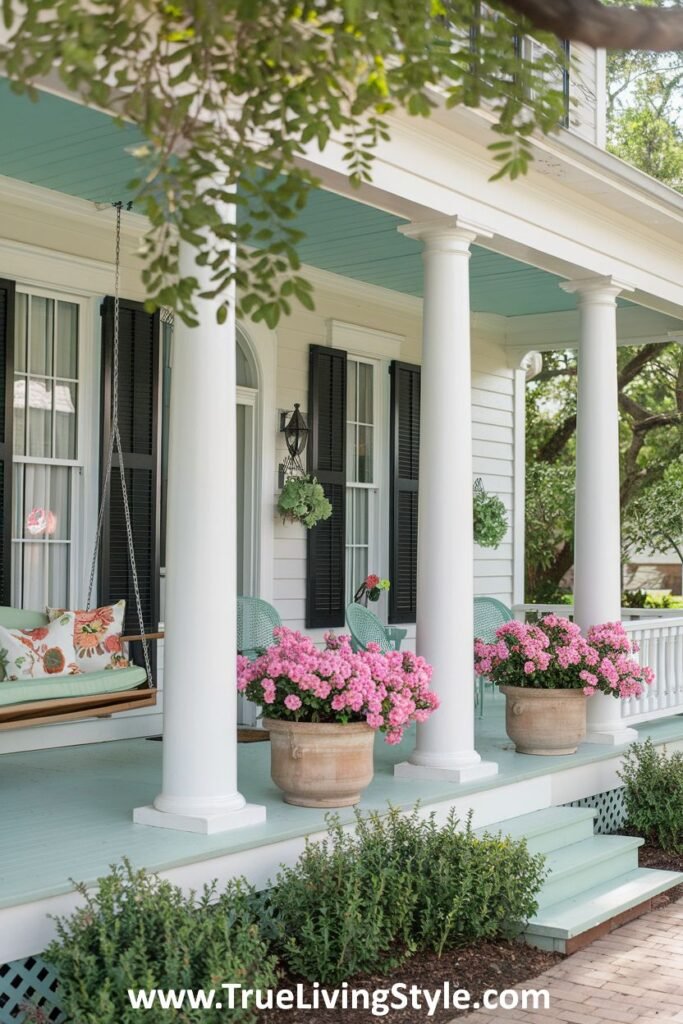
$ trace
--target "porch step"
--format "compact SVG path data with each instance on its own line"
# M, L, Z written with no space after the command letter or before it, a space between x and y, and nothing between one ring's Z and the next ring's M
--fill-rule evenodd
M595 835L559 850L553 851L546 855L546 867L549 872L538 898L539 907L543 908L586 891L610 879L614 879L638 867L638 848L643 844L643 840L635 837L604 835Z
M616 927L632 917L628 912L640 907L642 912L647 912L652 899L675 886L683 883L683 874L661 870L638 868L612 879L572 897L539 910L536 916L527 925L524 934L530 944L550 951L569 952L583 943L570 941L585 936L590 941L598 936L585 935L610 922Z
M530 944L553 951L572 952L604 932L649 909L652 898L683 882L683 875L672 872L638 868L638 849L644 841L636 837L593 834L594 809L588 808L551 807L477 830L478 834L501 832L515 839L525 839L531 852L544 854L548 874L538 897L539 909L524 931L524 936Z
M478 835L501 833L515 839L526 839L529 850L533 853L548 853L593 836L594 822L597 811L592 808L564 807L551 807L528 813L500 823L475 830Z

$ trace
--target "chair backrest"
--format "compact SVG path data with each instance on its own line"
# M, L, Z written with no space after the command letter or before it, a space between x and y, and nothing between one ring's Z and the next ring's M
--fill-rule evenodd
M392 649L392 644L385 628L375 614L356 602L351 602L346 609L346 621L351 634L354 647L363 650L367 648L368 643L376 643L384 653Z
M270 647L273 643L273 630L281 624L281 619L276 609L267 602L259 598L238 596L237 603L237 651L251 657L261 650Z
M474 598L474 637L490 644L496 640L496 629L504 623L511 620L513 616L511 610L502 602L492 597L483 596Z

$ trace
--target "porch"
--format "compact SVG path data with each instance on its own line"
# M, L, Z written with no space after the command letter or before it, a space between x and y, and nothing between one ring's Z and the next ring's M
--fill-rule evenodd
M259 886L275 875L281 863L294 861L307 837L316 837L324 827L325 813L286 805L270 779L268 743L239 744L238 752L239 786L248 802L267 808L265 823L213 835L137 825L132 822L129 808L151 802L161 783L162 744L151 740L135 739L80 746L20 752L3 755L0 818L4 825L0 839L0 964L41 952L53 931L48 915L68 912L77 900L73 879L90 884L126 855L135 865L162 872L179 884L190 887L243 874ZM473 807L475 826L484 826L526 813L604 793L620 785L616 774L623 747L585 743L574 756L538 757L516 754L505 734L503 699L487 693L485 714L476 726L476 748L482 759L498 763L498 775L454 786L448 781L395 777L393 765L406 759L416 740L408 733L400 746L390 747L377 737L374 780L363 796L361 809L385 809L388 803L408 809L417 801L442 817L453 807L461 818ZM683 749L683 716L674 716L636 725L639 739L651 737L656 745ZM353 820L351 808L339 812L344 822Z

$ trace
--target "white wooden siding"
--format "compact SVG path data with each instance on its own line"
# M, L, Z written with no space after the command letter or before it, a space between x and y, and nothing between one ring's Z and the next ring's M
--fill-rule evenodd
M571 46L572 64L570 72L570 97L569 126L572 132L597 145L604 146L604 61L601 53L583 44L573 42Z

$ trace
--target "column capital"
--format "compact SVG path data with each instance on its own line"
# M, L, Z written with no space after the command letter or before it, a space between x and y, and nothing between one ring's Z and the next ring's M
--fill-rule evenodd
M569 294L577 294L580 305L599 304L613 304L620 293L634 291L634 287L609 275L593 275L586 277L560 282L560 288Z
M483 227L463 219L457 215L440 217L423 221L415 221L398 227L397 231L407 237L424 241L426 249L455 252L467 252L472 242L479 238L492 238L492 233Z

